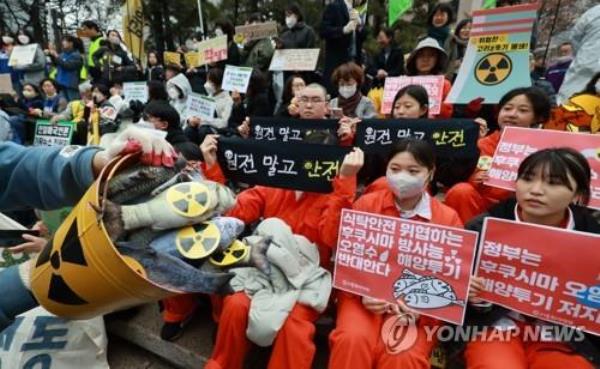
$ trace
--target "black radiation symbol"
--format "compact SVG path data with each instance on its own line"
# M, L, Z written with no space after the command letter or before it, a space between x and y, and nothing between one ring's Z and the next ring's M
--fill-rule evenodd
M512 71L512 61L506 54L500 53L491 53L480 59L475 68L475 77L478 82L484 85L489 86L497 85L507 79L510 75Z
M67 305L83 305L89 303L79 296L70 288L60 274L60 267L63 262L70 263L82 266L87 266L82 247L78 237L77 226L77 222L75 219L66 235L60 250L52 252L52 242L49 243L39 256L36 265L38 267L49 261L54 271L51 277L50 284L48 290L48 298L53 301Z

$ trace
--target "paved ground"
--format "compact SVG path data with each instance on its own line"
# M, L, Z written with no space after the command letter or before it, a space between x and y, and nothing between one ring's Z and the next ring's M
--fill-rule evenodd
M178 369L157 356L131 343L113 335L109 335L108 354L108 361L111 369Z

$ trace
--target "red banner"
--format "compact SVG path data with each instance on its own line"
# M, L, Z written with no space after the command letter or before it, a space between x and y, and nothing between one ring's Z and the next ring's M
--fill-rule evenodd
M485 291L479 296L486 300L533 317L571 327L578 327L587 332L600 335L600 276L598 267L600 236L592 234L565 230L556 228L491 218L486 218L479 248L477 275L485 279Z
M425 315L456 324L463 324L471 272L474 262L477 233L465 230L344 209L341 218L334 275L334 287L353 293L394 303L401 298L410 308Z
M507 127L503 132L499 145L496 149L489 173L489 180L484 184L514 191L519 164L529 155L543 149L557 147L569 147L578 151L588 159L592 172L591 195L589 207L600 209L600 135L584 134L558 131Z

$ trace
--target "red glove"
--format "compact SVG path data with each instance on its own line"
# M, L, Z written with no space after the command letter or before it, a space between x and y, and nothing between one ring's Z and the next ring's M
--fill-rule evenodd
M177 154L171 145L163 138L155 134L150 131L131 126L118 135L115 139L107 148L103 153L110 160L115 157L142 151L141 162L147 165L173 167Z
M482 103L484 102L485 98L481 97L478 97L467 104L465 111L465 116L469 118L474 118L478 117L483 105Z

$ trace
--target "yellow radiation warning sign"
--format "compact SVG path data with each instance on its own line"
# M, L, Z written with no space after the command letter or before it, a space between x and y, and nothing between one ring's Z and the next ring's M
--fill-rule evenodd
M179 252L186 258L195 260L205 258L214 252L217 248L219 244L221 235L217 226L209 222L203 223L183 228L177 233L176 240L176 245Z
M167 192L167 198L169 206L178 214L187 218L194 218L203 214L208 208L210 201L210 193L207 187L203 184L195 182L187 182L171 187Z
M491 53L480 59L475 68L475 78L480 83L487 86L491 86L499 84L506 80L510 76L513 67L511 59L505 53Z
M227 267L235 264L245 259L250 251L250 247L238 240L235 240L227 249L222 252L217 252L211 255L210 262L214 265L221 267Z

